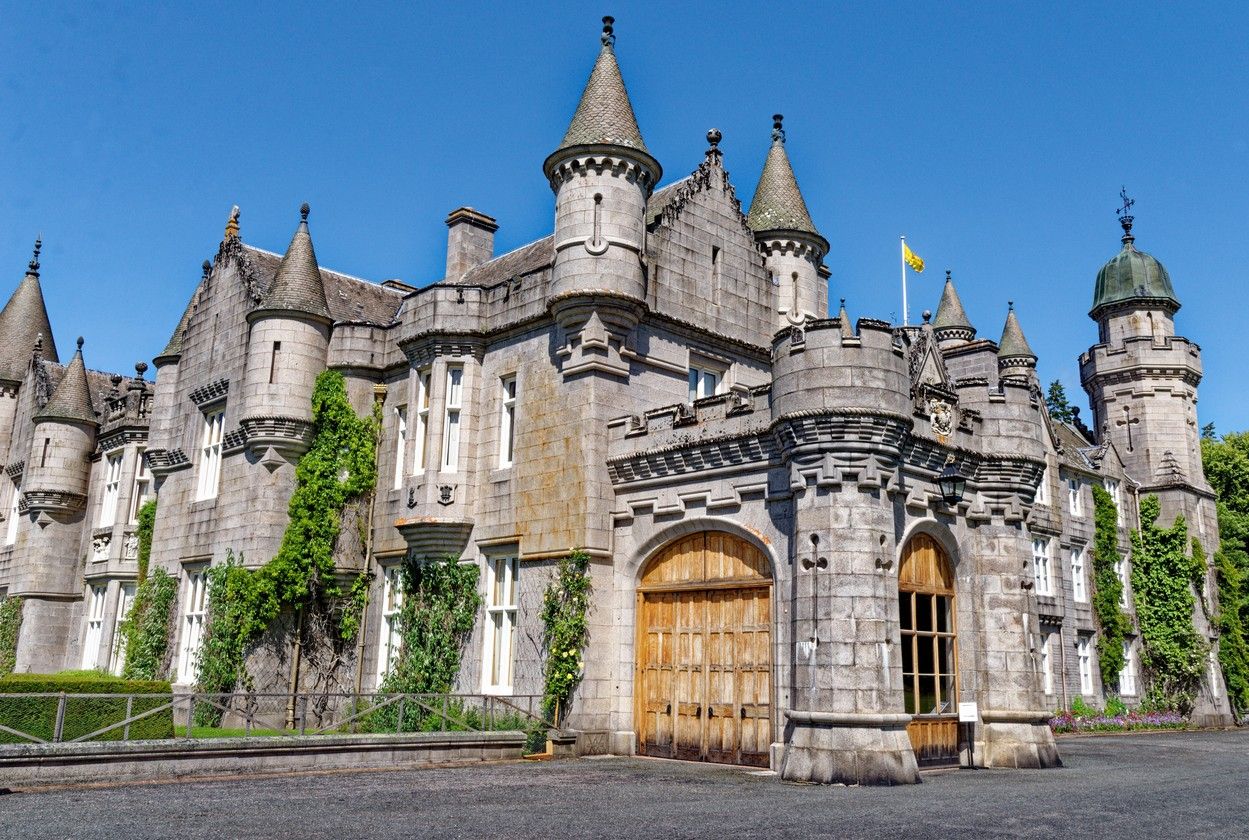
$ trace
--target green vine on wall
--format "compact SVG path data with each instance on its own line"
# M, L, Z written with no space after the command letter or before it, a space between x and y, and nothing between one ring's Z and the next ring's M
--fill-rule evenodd
M137 587L132 607L118 629L125 652L125 658L122 677L126 679L151 680L163 678L166 664L169 640L171 636L171 617L177 589L176 579L159 567L142 578ZM146 573L146 569L141 566L141 571Z
M1092 488L1094 500L1094 536L1092 562L1094 578L1093 607L1100 630L1098 641L1098 659L1103 686L1116 685L1124 665L1123 643L1131 629L1130 618L1122 611L1123 583L1116 570L1116 564L1120 559L1118 536L1118 524L1119 512L1111 494L1100 485L1094 484Z
M584 668L583 652L589 641L588 613L590 604L591 580L589 569L590 557L583 549L576 549L560 560L555 575L545 591L541 614L545 650L543 710L545 717L558 727L566 715L573 692L582 679Z
M380 687L382 692L428 694L450 692L459 672L463 649L472 633L482 601L478 588L479 569L476 565L459 563L456 557L450 555L424 561L409 556L401 573L402 600L397 619L401 640L399 654Z
M1157 526L1161 508L1158 497L1150 495L1140 501L1141 530L1132 532L1132 578L1137 618L1143 642L1142 663L1148 679L1147 703L1154 708L1172 708L1186 714L1191 711L1204 670L1207 645L1197 632L1192 619L1195 603L1192 589L1195 561L1188 553L1189 543L1186 523L1181 515L1169 529Z
M10 674L14 670L16 663L16 652L22 619L22 597L8 597L0 602L0 677Z
M225 563L208 569L209 619L199 659L197 682L203 691L227 692L240 683L249 688L253 684L245 668L246 654L285 609L296 615L296 633L303 632L305 617L319 618L335 628L337 646L347 646L359 631L363 592L372 576L366 571L358 575L346 592L336 574L335 555L345 507L372 492L376 483L376 451L381 409L375 403L372 416L358 417L351 405L342 373L330 369L318 375L312 396L312 443L295 468L296 486L288 506L289 521L276 556L259 569L249 570L230 553Z
M146 578L148 573L157 507L157 500L153 498L144 503L137 512L137 518L136 534L138 543L137 554L138 571L136 580L141 584Z
M1249 709L1249 643L1246 639L1246 626L1244 618L1249 609L1244 578L1240 570L1222 550L1215 554L1215 568L1219 599L1219 608L1214 621L1220 635L1218 657L1223 673L1231 705L1238 715L1244 715Z

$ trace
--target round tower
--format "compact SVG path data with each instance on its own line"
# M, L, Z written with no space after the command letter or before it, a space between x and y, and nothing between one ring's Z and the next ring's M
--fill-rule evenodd
M312 423L311 397L317 376L325 370L332 322L307 222L309 207L305 202L300 209L301 220L264 299L247 317L250 328L247 362L244 377L244 409L239 423L247 436L247 448L272 470L281 464L274 454L291 459L303 454L311 443Z
M162 448L167 446L176 404L175 394L186 331L197 308L201 291L207 283L212 270L212 263L206 259L202 264L202 277L164 349L152 360L156 370L155 377L153 407L149 428L149 447Z
M828 242L817 231L799 189L785 146L786 135L782 126L783 116L777 113L773 118L772 141L748 214L747 223L754 232L773 285L777 330L801 323L809 318L824 318L828 316L827 278L822 261L828 250Z
M46 523L48 516L67 517L81 512L85 506L90 472L88 460L94 448L98 421L93 404L82 352L83 340L80 336L77 342L77 349L60 382L46 404L33 416L34 434L23 479L22 492L28 511Z
M556 196L554 240L555 257L551 285L551 302L559 311L561 300L588 293L600 293L639 302L645 300L646 282L642 261L645 235L645 206L663 170L645 146L616 60L612 17L605 17L600 52L571 123L559 147L545 160L544 171Z

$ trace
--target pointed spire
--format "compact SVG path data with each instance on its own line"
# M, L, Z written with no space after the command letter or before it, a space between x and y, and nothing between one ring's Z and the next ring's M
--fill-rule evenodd
M240 209L238 205L234 205L232 208L226 224L223 239L227 240L239 238L240 228L239 222L240 216Z
M819 236L800 191L785 146L785 134L782 124L783 116L777 113L773 118L772 142L750 208L746 223L757 233L781 230L795 231Z
M98 423L92 400L82 352L83 338L79 337L77 341L77 349L66 370L64 376L47 403L35 416L35 421L58 420L80 423L93 424Z
M999 359L1030 359L1035 361L1037 357L1030 347L1024 335L1017 318L1013 306L1012 300L1008 304L1008 313L999 345L998 355Z
M330 320L327 301L307 222L310 206L305 202L300 209L301 220L276 273L273 283L263 301L253 312L280 310L298 312Z
M44 336L44 357L52 361L59 361L39 279L41 239L36 239L32 256L25 275L0 313L0 380L20 382L25 376L29 363L31 350L39 336Z
M842 337L854 337L853 327L846 309L845 303L845 299L841 297L839 311L837 316L840 326L840 330Z
M970 341L975 338L976 330L970 322L952 281L951 272L947 270L944 288L932 325L938 340L954 339Z
M206 260L202 264L202 277L184 311L164 350L154 358L154 362L158 367L178 360L182 354L183 342L188 325L197 307L202 289L211 272L212 263Z
M573 118L557 152L575 146L598 145L622 146L649 154L641 135L614 53L614 19L608 16L603 18L602 46Z

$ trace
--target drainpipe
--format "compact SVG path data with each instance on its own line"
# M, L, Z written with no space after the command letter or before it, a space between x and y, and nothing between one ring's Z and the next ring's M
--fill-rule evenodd
M369 595L371 587L365 589L364 603L362 607L358 632L357 657L357 664L355 684L355 693L360 694L362 690L365 645L368 622ZM371 572L374 564L373 546L374 542L374 526L376 514L377 484L376 480L371 496L367 525L365 550L366 558L366 570ZM375 432L375 457L374 461L375 477L380 471L381 429L380 423ZM384 402L388 388L383 382L373 385L374 404L379 406ZM402 465L398 464L396 470L402 469Z
M1063 629L1060 625L1059 631L1060 666L1061 672L1061 680L1062 708L1065 710L1069 709L1069 704L1067 684L1068 674L1066 670L1065 649L1065 641L1063 637Z

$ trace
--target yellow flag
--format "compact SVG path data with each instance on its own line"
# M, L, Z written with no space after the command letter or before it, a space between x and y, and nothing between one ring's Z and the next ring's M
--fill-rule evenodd
M903 244L903 254L904 260L908 266L912 268L917 273L922 273L924 269L924 263L923 259L913 252L905 242Z

